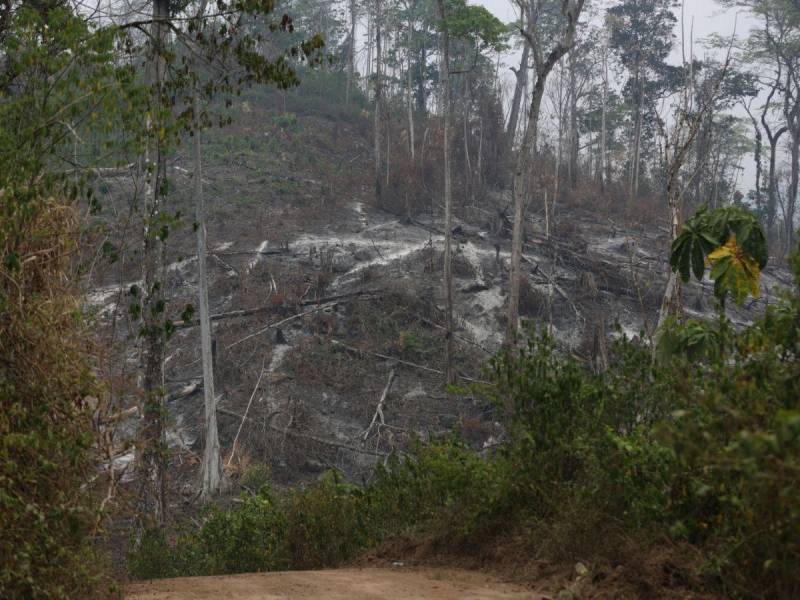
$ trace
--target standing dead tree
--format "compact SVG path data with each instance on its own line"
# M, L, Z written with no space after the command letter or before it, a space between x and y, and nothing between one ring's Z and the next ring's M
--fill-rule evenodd
M682 177L682 170L695 139L706 117L713 110L722 85L730 66L732 46L735 38L735 31L729 45L724 63L715 82L704 96L696 101L694 83L693 55L687 60L683 55L684 84L679 94L679 99L675 110L674 121L670 131L662 119L656 119L664 142L663 151L666 178L666 193L670 216L670 243L674 242L680 233L682 222L682 212L685 191L694 177L689 177L686 183ZM681 279L675 271L670 271L660 310L657 329L661 328L668 316L682 313L681 288Z
M349 26L349 35L347 49L348 58L346 87L345 104L349 106L351 95L351 90L354 84L355 74L356 46L356 35L357 9L356 0L349 0L349 17L350 21Z
M530 46L527 42L523 42L523 48L519 68L510 67L515 76L515 86L506 132L506 152L510 157L515 141L518 127L520 107L522 106L524 92L527 86L529 66ZM522 23L521 28L526 28ZM523 17L524 22L524 12Z
M382 130L384 117L382 67L382 29L383 25L382 8L382 0L375 0L374 7L375 47L376 56L375 60L374 109L374 150L375 192L377 206L382 206L383 200L383 193L382 176L383 170L382 147Z
M545 45L539 20L545 8L546 0L516 0L524 18L525 28L520 31L532 51L534 62L535 80L526 128L516 161L513 179L514 222L512 240L510 284L506 338L506 345L513 345L516 341L518 326L523 232L524 224L524 207L528 181L533 179L536 169L536 163L532 161L538 137L538 124L542 101L548 76L556 64L569 50L574 42L578 20L584 5L584 0L561 0L562 31L554 47L545 55Z
M450 89L450 40L448 28L444 24L447 17L444 0L438 0L439 15L442 22L442 52L440 72L441 88L441 98L443 114L444 191L445 221L444 280L446 303L446 333L445 348L446 366L445 370L447 383L452 385L457 380L454 365L453 310L452 238L452 208L451 158L450 154L451 136L450 128L451 114Z

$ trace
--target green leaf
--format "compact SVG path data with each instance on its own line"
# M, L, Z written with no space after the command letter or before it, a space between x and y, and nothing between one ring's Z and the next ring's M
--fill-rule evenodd
M701 244L695 244L692 250L692 260L693 272L697 280L702 280L705 269L705 254ZM687 278L683 281L688 281L688 276Z

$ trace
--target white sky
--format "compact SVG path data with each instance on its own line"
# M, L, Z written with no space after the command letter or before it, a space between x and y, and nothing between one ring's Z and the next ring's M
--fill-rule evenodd
M702 59L706 52L702 45L702 40L714 33L727 38L734 33L734 27L738 37L744 37L753 24L752 17L735 9L725 9L714 0L685 0L683 8L686 41L688 47L690 35L693 29L694 55ZM471 3L483 5L505 23L516 19L516 4L511 0L470 0ZM744 173L739 188L745 194L755 183L755 168L751 155L743 158ZM616 0L586 0L585 12L602 13L604 9L617 4ZM678 20L676 31L676 45L670 62L681 63L681 51L680 47L681 35L680 25L681 17L681 7L675 9ZM518 63L519 59L516 54L509 54L505 59L506 67ZM740 108L733 111L739 116L746 117L746 113ZM689 50L687 46L685 54L689 55ZM509 78L513 77L506 68Z

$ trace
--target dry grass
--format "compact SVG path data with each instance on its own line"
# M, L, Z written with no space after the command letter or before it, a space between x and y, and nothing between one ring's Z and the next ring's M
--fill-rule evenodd
M5 499L0 515L0 593L13 597L54 593L86 597L92 593L91 576L99 568L90 555L89 536L97 532L101 523L94 492L107 502L114 490L114 480L106 489L104 477L96 481L96 489L85 488L94 473L93 455L111 450L95 442L106 442L93 427L106 420L107 406L92 375L89 348L81 323L80 306L69 273L77 236L76 218L72 203L56 195L31 196L28 190L0 190L0 202L13 209L0 215L0 409L0 440L0 479Z

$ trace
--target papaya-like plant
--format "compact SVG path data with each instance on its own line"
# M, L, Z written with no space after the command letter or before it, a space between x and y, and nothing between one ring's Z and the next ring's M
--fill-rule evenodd
M760 273L768 262L768 249L764 231L756 216L749 210L736 206L728 206L711 210L703 206L686 222L681 233L671 245L670 264L673 271L679 274L684 283L688 282L693 274L698 281L703 279L707 267L710 267L710 277L714 282L714 294L722 302L728 293L740 305L748 296L759 297Z

